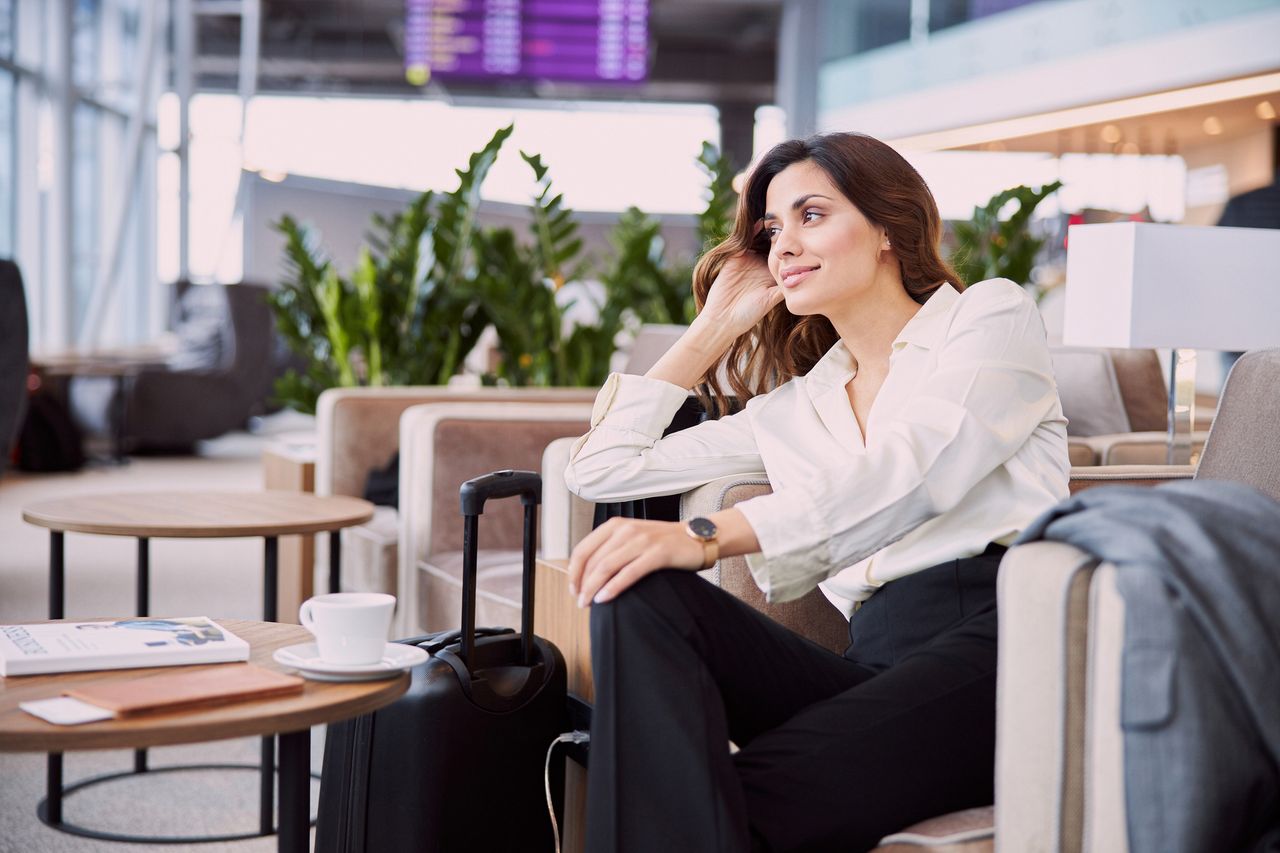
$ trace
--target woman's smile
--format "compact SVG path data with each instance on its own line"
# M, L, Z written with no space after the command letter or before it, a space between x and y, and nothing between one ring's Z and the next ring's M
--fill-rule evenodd
M781 269L781 285L785 288L792 288L798 285L819 269L819 266L792 266Z

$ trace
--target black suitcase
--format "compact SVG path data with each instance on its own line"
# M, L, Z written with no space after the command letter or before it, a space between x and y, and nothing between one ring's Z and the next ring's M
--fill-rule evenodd
M533 587L537 508L541 494L540 476L533 472L501 471L468 481L460 490L465 519L462 630L399 641L421 646L432 654L428 661L413 668L411 686L404 696L378 712L329 726L324 753L315 849L319 853L448 853L553 851L553 836L544 789L544 762L551 743L567 729L565 663L557 647L533 634ZM475 628L477 528L486 499L519 495L525 508L522 626L519 635L509 628Z

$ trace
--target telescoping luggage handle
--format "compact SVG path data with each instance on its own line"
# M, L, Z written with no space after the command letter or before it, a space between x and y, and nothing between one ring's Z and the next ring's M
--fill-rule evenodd
M533 636L534 586L537 510L541 497L541 479L538 473L530 471L502 470L465 481L460 488L461 510L464 516L463 592L461 634L463 643L461 657L470 665L474 658L476 638L475 623L475 603L477 584L478 519L488 499L520 496L524 511L521 634L521 656L525 665L530 665L533 657Z

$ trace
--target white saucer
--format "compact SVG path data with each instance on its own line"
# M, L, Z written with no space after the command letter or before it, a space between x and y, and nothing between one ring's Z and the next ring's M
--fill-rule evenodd
M414 646L390 642L384 647L382 659L377 663L365 665L338 665L321 661L316 643L302 643L277 649L272 656L277 663L296 669L305 677L313 680L338 682L349 681L364 681L390 678L419 663L429 658L427 651Z

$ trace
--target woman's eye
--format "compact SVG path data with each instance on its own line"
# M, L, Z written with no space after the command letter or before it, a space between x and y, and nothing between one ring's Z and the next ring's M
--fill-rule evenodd
M803 221L809 222L821 217L822 214L818 211L814 210L806 210L803 215Z
M781 229L777 226L767 226L764 232L767 237L771 240L775 239L780 232Z

